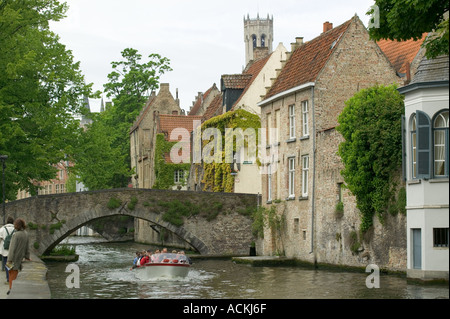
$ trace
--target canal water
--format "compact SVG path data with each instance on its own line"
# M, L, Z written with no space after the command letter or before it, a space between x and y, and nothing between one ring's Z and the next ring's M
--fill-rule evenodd
M48 262L48 277L52 298L60 299L257 299L424 299L449 298L449 287L441 285L420 285L408 283L403 276L381 274L379 289L367 289L365 280L369 274L365 273L318 270L293 267L254 267L234 263L230 260L195 260L188 276L184 279L143 281L137 279L130 269L135 251L150 248L145 245L134 243L107 243L99 239L72 237L68 242L75 247L80 259L74 263L78 266L80 277L80 288L67 288L66 279L73 274L70 269L65 273L68 263Z

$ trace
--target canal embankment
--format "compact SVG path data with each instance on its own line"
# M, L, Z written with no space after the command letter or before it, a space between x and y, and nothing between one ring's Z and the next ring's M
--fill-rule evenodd
M31 261L24 261L22 264L22 271L20 271L16 279L13 283L11 291L9 295L7 293L9 289L9 285L6 282L6 277L4 271L2 274L5 278L1 281L0 288L0 299L50 299L51 295L49 285L47 279L47 272L48 270L45 264L39 257L32 253L30 254Z

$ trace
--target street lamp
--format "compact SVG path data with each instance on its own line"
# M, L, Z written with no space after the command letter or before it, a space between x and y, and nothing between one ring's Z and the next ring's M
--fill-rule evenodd
M8 156L6 155L0 155L0 159L2 162L2 196L3 194L2 202L3 220L3 224L5 224L6 215L5 208L5 197L6 193L5 188L5 162L8 158Z

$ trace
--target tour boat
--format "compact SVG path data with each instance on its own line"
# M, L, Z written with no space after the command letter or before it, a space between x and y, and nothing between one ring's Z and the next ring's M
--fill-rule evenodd
M135 268L135 274L138 279L143 280L150 280L160 278L183 278L187 276L189 272L190 268L190 264L189 260L185 255L169 253L163 253L159 254L154 254L150 257L152 261L143 265L140 265Z

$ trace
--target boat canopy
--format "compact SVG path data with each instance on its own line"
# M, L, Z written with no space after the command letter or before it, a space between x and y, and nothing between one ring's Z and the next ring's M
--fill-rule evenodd
M186 255L182 254L168 253L160 253L158 254L153 254L151 257L151 262L154 263L188 263Z

